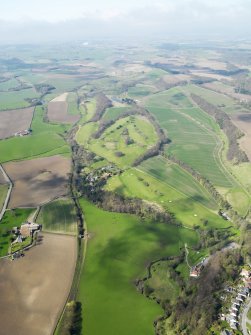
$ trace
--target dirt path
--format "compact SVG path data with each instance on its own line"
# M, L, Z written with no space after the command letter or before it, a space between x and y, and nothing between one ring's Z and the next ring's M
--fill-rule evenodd
M191 267L188 261L188 259L189 251L187 247L187 243L185 243L185 256L186 262L190 270L191 268Z
M9 186L5 201L0 213L0 221L2 220L2 216L3 217L9 202L13 186L12 182L9 177L6 173L1 164L0 165L0 170L2 173Z

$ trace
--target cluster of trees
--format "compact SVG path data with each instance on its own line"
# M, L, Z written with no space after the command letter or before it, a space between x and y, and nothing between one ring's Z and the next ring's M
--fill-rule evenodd
M82 180L82 186L80 190L89 200L93 202L98 206L107 211L113 212L133 214L138 216L142 218L148 218L158 222L173 224L181 226L181 223L176 221L173 214L169 212L164 211L159 207L153 204L149 203L137 198L127 198L121 195L111 192L105 191L102 189L106 181L101 180L96 184L94 189L83 177Z
M210 248L210 252L213 253L217 250L221 249L227 245L229 244L229 237L232 235L230 231L226 229L227 230L214 229L210 228L206 229L202 229L199 227L196 229L199 234L199 238L200 237L198 246L195 248L199 250L202 249ZM206 225L207 224L205 220L204 225Z
M233 76L238 75L244 73L248 72L246 71L248 70L237 68L238 67L234 67L231 69L222 70L224 69L219 69L215 70L217 69L205 68L206 69L211 71L209 72L216 74L224 76Z
M103 120L103 118L100 122L98 130L92 134L92 137L96 139L100 138L100 137L107 128L108 128L115 123L120 119L124 118L128 116L134 115L138 112L137 111L136 109L131 109L133 110L129 110L122 113L112 120Z
M155 86L156 84L157 89L161 90L161 91L170 89L171 88L178 86L183 86L187 84L187 81L186 80L182 80L175 82L167 82L162 78L161 78L156 82Z
M185 335L193 334L194 335L209 334L209 326L218 321L218 316L221 306L221 301L220 297L224 288L226 282L233 283L239 278L240 267L243 263L243 260L239 250L233 251L222 251L215 254L211 259L208 265L204 269L201 274L196 280L190 279L187 283L185 288L180 295L173 310L172 317L172 325L176 332L176 334Z
M43 96L50 93L55 89L55 87L49 84L46 84L42 83L40 84L36 84L34 85L37 92L41 93L42 97Z
M250 95L251 93L251 80L248 73L244 75L236 76L235 79L235 92L237 93Z
M142 163L143 161L155 156L159 155L164 145L170 143L171 141L166 135L164 131L160 126L156 119L154 117L148 110L141 108L140 108L142 115L146 116L148 119L152 124L153 125L158 136L158 140L156 144L150 148L133 162L133 166L136 166Z
M107 108L112 107L112 103L111 100L108 99L105 94L101 93L99 93L96 97L96 110L94 115L90 121L92 122L96 122L100 120L104 113Z
M69 301L66 305L64 316L59 327L60 333L62 335L81 335L82 333L82 306L80 302L73 301Z
M240 237L242 254L245 259L246 263L250 264L251 262L251 224L248 222L244 222L244 223L241 227L241 235Z
M191 96L192 98L200 108L212 116L226 135L229 143L227 155L228 160L234 161L235 163L248 162L248 158L245 152L240 149L238 143L238 139L244 135L231 121L231 120L227 114L213 105L209 103L204 99L197 95L193 94Z

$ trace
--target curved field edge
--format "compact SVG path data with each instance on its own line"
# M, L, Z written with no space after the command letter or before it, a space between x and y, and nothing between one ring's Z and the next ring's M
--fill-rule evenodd
M36 222L42 225L43 231L56 233L69 234L76 235L77 231L77 223L75 209L73 201L71 199L63 198L51 202L41 207Z
M192 230L155 222L144 221L132 215L113 213L104 211L81 199L80 204L83 210L88 226L89 239L84 268L82 273L77 300L83 304L83 332L87 335L101 334L106 335L111 334L111 326L114 333L122 335L133 334L143 335L148 334L154 334L153 322L161 315L162 311L156 303L148 300L136 290L135 281L144 275L147 264L156 259L169 256L179 255L181 247L186 243L190 246L194 246L198 241L197 233Z

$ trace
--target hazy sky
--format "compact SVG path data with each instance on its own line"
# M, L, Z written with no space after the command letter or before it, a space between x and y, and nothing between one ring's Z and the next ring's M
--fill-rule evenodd
M155 35L160 33L162 37L176 34L181 36L194 35L198 34L203 35L231 35L248 37L251 31L251 0L150 0L44 0L40 1L30 0L7 0L0 3L0 42L14 41L27 42L50 40L57 38L64 39L96 37L106 37Z

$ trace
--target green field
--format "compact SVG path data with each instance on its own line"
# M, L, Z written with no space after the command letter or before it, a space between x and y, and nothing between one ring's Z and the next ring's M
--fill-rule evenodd
M170 104L170 91L163 101L163 107L158 107L160 99L160 95L156 95L148 100L147 105L149 109L156 117L163 128L167 130L168 135L172 142L167 149L167 153L174 155L175 157L189 165L204 176L206 177L217 186L229 188L234 185L233 179L224 167L220 157L221 141L215 132L212 131L212 122L209 118L205 116L203 112L197 109L194 110L188 107L180 107L176 109L168 107L165 107L164 101L167 101L166 105Z
M140 117L130 116L119 120L105 131L98 140L92 139L88 142L89 149L98 155L105 158L109 161L115 163L120 167L129 166L134 162L136 158L145 153L147 149L154 145L157 141L157 135L151 123L147 119ZM127 136L132 140L132 144L127 144L126 141ZM121 156L118 156L117 153L121 153Z
M87 82L78 78L74 78L74 77L70 75L68 77L66 74L65 78L60 78L60 74L58 78L56 74L50 78L43 81L44 84L48 84L54 86L55 88L56 89L52 92L55 93L63 93L67 91L72 91L80 87L86 83Z
M0 82L0 91L5 91L5 92L11 89L18 87L20 85L18 81L14 78L10 78L10 79L4 82Z
M155 93L156 89L152 86L148 85L138 84L137 85L128 89L128 95L133 98L138 97L138 98L147 96L153 93Z
M0 141L0 153L1 151L0 161L1 163L13 160L20 160L26 158L49 156L57 154L61 154L68 155L70 152L69 146L68 146L63 138L64 133L69 129L69 126L61 125L57 125L49 124L43 121L44 112L41 107L36 107L35 114L31 125L32 131L32 135L24 137L18 137L12 138L5 140Z
M80 127L76 134L76 139L79 144L85 146L87 149L89 146L88 144L91 139L91 135L97 130L98 126L96 123L90 122Z
M155 263L151 268L151 278L149 278L146 282L145 286L150 287L148 288L154 289L154 297L163 301L166 300L170 301L170 303L175 303L179 294L179 287L177 283L173 280L171 279L170 274L170 265L168 261L160 261L162 262ZM151 294L150 297L152 296Z
M42 207L40 211L37 219L37 223L42 224L43 229L44 231L60 233L76 234L77 230L76 215L74 206L73 202L69 199L61 199L52 202Z
M89 121L94 115L96 110L96 100L92 99L94 100L89 100L84 103L82 115L81 122L82 123Z
M109 120L113 120L120 116L123 113L131 109L128 107L110 107L112 108L107 108L105 113L103 117L103 119L107 121Z
M215 206L214 202L205 190L204 196L201 189L199 193L196 187L194 188L190 186L184 187L184 190L177 190L182 188L182 184L177 184L177 189L170 185L175 182L173 180L170 184L166 178L160 175L157 178L152 172L145 172L135 168L127 170L122 174L118 176L115 176L109 180L105 189L119 193L127 197L134 197L144 199L158 204L165 209L175 214L176 219L183 223L185 226L192 227L199 225L203 227L203 223L206 219L208 222L208 226L214 228L226 228L230 226L228 222L224 220L213 211L206 207L205 205ZM181 177L183 176L183 172L173 170L170 174L180 173ZM189 191L193 193L193 195L189 195Z
M144 274L146 266L150 261L169 255L178 255L185 242L191 246L197 243L197 235L191 230L179 228L171 225L147 222L143 222L135 216L106 212L99 209L82 199L81 204L84 211L90 237L88 244L84 268L81 279L78 300L82 302L83 320L83 333L87 335L100 335L117 334L122 335L135 334L139 335L154 334L153 321L163 312L155 302L148 300L136 290L134 282L136 278L141 278Z
M0 212L4 204L6 197L8 189L8 185L6 184L2 185L1 183L0 186Z
M195 201L197 201L210 208L215 209L217 208L217 204L212 197L201 184L194 179L191 175L176 164L172 163L163 157L159 156L146 160L139 166L139 170L140 169L166 184L174 188L180 192L185 194L187 197L191 198Z
M80 114L81 108L80 109L78 108L77 99L77 94L74 92L70 92L68 95L67 99L68 105L68 114L73 115L78 115Z
M227 96L228 95L221 94L211 90L207 89L194 85L189 85L185 86L184 91L189 93L193 93L200 96L204 99L210 103L223 110L227 113L234 113L237 105L234 99Z
M29 215L35 210L33 209L13 209L15 210L10 210L6 211L3 218L0 223L0 257L3 256L7 255L9 246L10 246L10 242L11 234L9 233L13 227L18 227L24 222L28 219Z
M28 98L36 98L39 96L34 89L23 89L25 90L16 91L4 92L0 92L0 110L12 109L23 108L28 106L31 104L24 99Z

